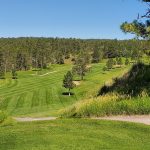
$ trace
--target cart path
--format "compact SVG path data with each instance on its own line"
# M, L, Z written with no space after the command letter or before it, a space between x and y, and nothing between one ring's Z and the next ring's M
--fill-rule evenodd
M42 117L38 118L26 117L21 117L23 118L19 117L14 117L15 120L19 122L26 122L39 121L53 120L56 120L58 118L54 117Z
M98 117L92 118L90 119L103 120L109 120L120 121L133 122L138 123L142 123L148 125L150 125L150 115L134 115L132 116L114 116L102 117Z
M142 123L148 125L150 125L150 115L135 115L131 116L116 116L100 117L94 117L89 119L102 120L107 120L120 121L131 122L138 123ZM56 118L58 117L41 117L37 118L29 117L14 117L15 120L19 122L26 122L39 121L54 120L58 119Z

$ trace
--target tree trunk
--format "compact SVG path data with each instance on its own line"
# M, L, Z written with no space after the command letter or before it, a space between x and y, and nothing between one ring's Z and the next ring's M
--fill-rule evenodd
M69 96L71 96L70 89L69 90Z
M81 76L81 80L83 80L84 79L82 74Z

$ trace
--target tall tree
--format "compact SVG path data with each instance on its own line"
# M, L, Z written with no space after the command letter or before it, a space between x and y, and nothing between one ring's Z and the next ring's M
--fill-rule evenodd
M13 68L12 71L12 79L17 79L18 77L17 78L17 73L15 68Z
M119 57L118 61L118 65L121 65L119 66L123 65L123 62L121 57Z
M126 58L125 63L125 65L129 65L129 63L130 63L128 58Z
M99 47L95 47L92 55L92 63L99 63L100 61L100 52L98 48Z
M73 80L73 76L71 72L72 71L68 71L66 75L64 75L63 83L63 87L67 88L69 91L69 97L71 93L70 94L70 90L74 88L75 84L74 86Z
M78 57L75 63L75 66L72 68L72 72L75 74L79 75L81 78L81 80L83 80L86 72L87 71L86 64L87 66L86 61L83 57L79 57L79 59Z
M108 69L112 69L113 68L113 64L114 62L112 58L108 59L108 61L106 63L107 70Z

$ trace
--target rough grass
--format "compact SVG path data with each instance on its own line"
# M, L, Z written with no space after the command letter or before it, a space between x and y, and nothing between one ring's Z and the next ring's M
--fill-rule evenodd
M13 126L13 125L4 126L0 127L0 150L59 150L92 150L109 149L120 150L118 149L125 150L150 150L150 141L149 143L150 135L150 127L145 125L140 124L128 123L124 122L106 121L89 120L81 119L66 119L64 120L47 121L41 122L19 123Z
M118 96L113 94L111 95L107 95L96 98L98 99L93 99L82 101L61 111L60 112L60 116L63 117L98 117L102 116L119 115L139 115L150 114L150 98L148 97L139 97L127 99L125 98L121 98Z
M58 110L66 107L82 99L88 98L92 97L97 94L99 87L105 83L105 81L111 80L114 77L121 75L129 69L127 68L120 68L112 70L104 73L102 69L105 63L99 64L93 64L92 70L85 76L85 80L78 86L72 91L76 94L72 96L65 96L61 94L67 90L62 87L62 82L64 75L67 71L71 69L72 65L52 65L49 70L40 71L40 74L36 74L36 71L29 71L25 72L25 71L18 72L18 80L11 80L11 76L8 72L6 80L0 80L0 110L4 110L8 112L9 115L18 116L22 115L23 116L32 116L36 117L47 116L57 116ZM44 76L39 75L47 73L48 72L53 72Z

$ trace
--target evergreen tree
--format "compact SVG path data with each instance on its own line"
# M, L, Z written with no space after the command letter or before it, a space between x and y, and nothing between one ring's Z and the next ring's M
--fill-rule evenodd
M121 65L119 66L123 65L122 58L120 56L118 60L118 65Z
M78 74L81 78L81 80L83 80L83 76L84 77L87 70L86 67L86 62L84 58L79 57L79 59L78 57L75 63L75 65L72 69L72 71L74 74Z
M2 52L0 50L0 79L5 79L5 70L4 57Z
M17 78L17 73L15 68L13 68L12 71L12 79L17 79L18 77Z
M69 97L70 95L70 90L74 88L75 84L74 86L73 80L73 76L71 72L72 71L68 71L66 75L64 76L63 83L63 87L64 87L69 90Z
M147 5L149 8L148 8L146 13L143 15L142 16L138 15L138 18L132 22L131 23L125 22L122 24L120 28L121 28L121 29L124 33L128 33L135 34L137 38L140 37L144 38L145 39L150 39L150 22L149 17L150 19L150 0L139 0L145 2L149 5ZM143 18L143 22L142 20Z
M116 58L116 63L118 66L118 62L119 58L117 56Z
M129 65L129 63L130 63L128 58L126 58L125 63L125 65Z
M92 55L92 63L99 63L100 61L100 54L99 49L95 47L94 50L93 54Z
M106 62L106 66L108 69L112 69L113 67L113 59L112 58L108 59L108 61Z
M116 65L117 64L116 60L113 60L113 65Z
M56 56L56 63L59 64L64 64L64 62L63 55L60 53L59 52Z

